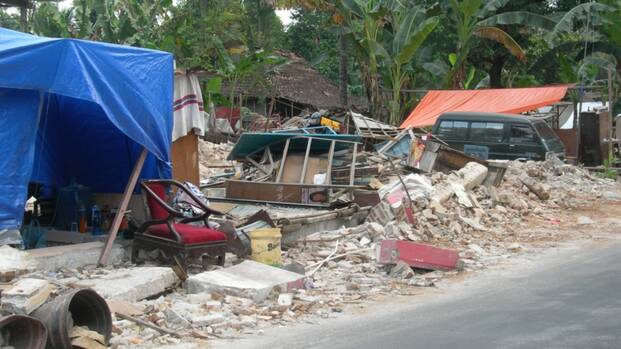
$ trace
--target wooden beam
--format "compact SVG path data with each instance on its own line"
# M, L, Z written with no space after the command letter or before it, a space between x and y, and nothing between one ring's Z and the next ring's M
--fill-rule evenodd
M127 184L116 214L112 224L108 233L108 236L99 258L98 264L101 266L107 264L109 255L118 232L121 223L128 206L132 194L136 185L139 176L144 164L147 154L148 154L147 150L143 148L143 149L135 164Z
M307 145L304 160L302 169L299 183L301 184L304 183L305 178L307 170L309 156L312 142L313 138L308 137Z
M352 186L354 185L355 170L355 166L357 158L357 150L358 146L356 143L353 148L353 152L351 165L350 172L350 178L349 185Z
M332 184L332 174L331 176L332 168L332 164L334 155L335 145L336 141L335 143L334 139L331 143L329 150L328 157L328 162L327 166L326 175L327 176L325 184Z
M286 141L284 149L280 163L280 166L276 180L276 183L279 183L281 181L284 171L285 164L289 148L290 143L290 139L289 137Z

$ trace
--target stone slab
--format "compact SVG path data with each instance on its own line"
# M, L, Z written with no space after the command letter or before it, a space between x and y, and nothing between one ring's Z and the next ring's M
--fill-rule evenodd
M1 303L2 310L9 313L20 314L29 314L35 310L45 302L49 297L54 288L52 286L48 281L39 279L27 278L19 280L11 287L2 292Z
M37 270L51 272L58 270L62 267L67 268L80 268L89 265L97 264L104 242L90 242L70 245L49 247L30 250L27 252L37 262ZM110 261L122 261L125 255L125 250L123 246L115 243L112 248L109 258Z
M74 284L80 287L90 287L100 294L104 299L121 300L131 302L135 302L158 294L173 286L179 280L172 268L164 267L137 267L133 268L116 269L105 275L98 277L85 280L80 280Z
M248 260L231 267L212 271L205 272L191 276L185 283L185 287L188 293L195 293L216 291L220 291L238 296L252 299L257 302L265 300L272 290L275 289L280 292L288 292L293 289L304 287L304 276L289 271L252 261Z

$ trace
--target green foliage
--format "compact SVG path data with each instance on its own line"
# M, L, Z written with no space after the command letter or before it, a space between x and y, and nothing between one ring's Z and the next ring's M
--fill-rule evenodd
M21 26L20 23L20 19L18 14L12 14L8 13L5 11L0 9L0 27L1 27L14 30L20 30Z
M615 155L611 150L608 155L607 159L604 159L603 164L603 168L601 172L598 172L598 176L602 178L617 180L618 177L617 164L618 166L621 162Z
M306 59L320 72L328 78L336 83L338 80L338 71L339 67L337 47L338 47L338 35L331 17L329 13L325 12L304 10L294 10L292 17L294 21L287 30L286 35L286 48Z

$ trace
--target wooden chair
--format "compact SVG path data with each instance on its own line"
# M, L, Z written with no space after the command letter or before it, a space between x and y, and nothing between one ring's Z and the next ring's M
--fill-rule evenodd
M216 265L224 265L225 255L227 247L227 237L225 233L209 228L208 219L210 215L224 215L208 207L185 186L180 182L173 180L147 180L140 183L151 219L142 224L135 235L132 248L132 262L136 263L139 250L144 250L148 251L156 249L162 250L173 263L176 258L182 268L187 269L188 259L205 255L216 260ZM176 188L188 195L203 212L200 216L189 217L171 206L168 202L168 194L172 188ZM188 224L198 221L203 221L203 226Z

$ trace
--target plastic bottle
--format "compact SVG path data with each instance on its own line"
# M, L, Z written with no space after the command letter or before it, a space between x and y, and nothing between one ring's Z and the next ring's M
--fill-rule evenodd
M83 203L80 203L79 216L79 232L82 233L86 233L87 231L87 226L86 211L85 207Z
M97 205L93 205L91 211L91 218L92 234L95 235L99 235L102 233L101 224L101 212Z

